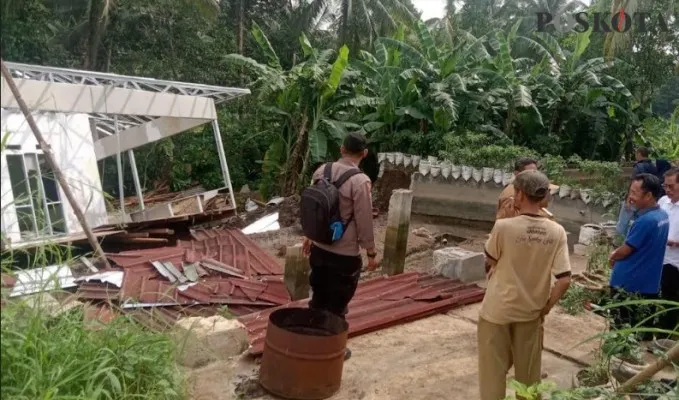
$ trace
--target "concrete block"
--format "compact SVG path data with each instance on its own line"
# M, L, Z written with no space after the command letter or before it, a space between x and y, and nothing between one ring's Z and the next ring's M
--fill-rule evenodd
M578 242L579 236L570 232L567 232L567 242L569 254L573 254L574 252L574 247Z
M218 316L210 317L187 317L177 321L173 334L174 339L177 344L179 363L184 366L193 368L203 366L215 361L227 359L239 355L249 347L245 328L241 322Z
M309 259L304 256L302 245L296 245L286 249L284 273L284 282L292 300L300 300L309 297L310 283L309 281L310 271Z
M484 253L474 252L458 247L449 247L434 251L433 256L433 260L435 272L448 278L459 279L464 282L471 282L485 279L485 258Z
M404 272L410 222L413 193L411 190L401 189L396 189L392 193L389 203L387 226L385 234L383 262L382 265L382 272L387 275L391 276L400 274Z
M580 243L576 243L575 245L574 243L574 249L573 253L579 256L588 257L591 253L593 249L593 247L592 246L588 246Z

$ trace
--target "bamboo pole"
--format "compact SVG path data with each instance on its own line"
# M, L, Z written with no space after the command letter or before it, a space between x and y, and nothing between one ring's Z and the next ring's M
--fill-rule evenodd
M652 378L654 375L668 366L673 362L679 361L679 343L676 343L665 355L665 357L659 358L655 363L651 364L628 380L616 390L620 393L627 393L632 391L637 386Z
M96 256L109 268L111 268L100 245L93 233L89 227L88 223L59 167L54 159L50 148L40 131L34 119L20 93L9 71L4 62L4 60L0 59L1 73L15 98L17 103L34 135L47 161L72 208L94 251Z

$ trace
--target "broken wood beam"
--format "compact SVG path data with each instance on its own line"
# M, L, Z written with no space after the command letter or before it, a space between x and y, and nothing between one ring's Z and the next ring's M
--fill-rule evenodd
M143 232L128 232L124 233L114 235L111 235L117 238L147 238L149 237L149 233Z
M108 238L108 240L117 243L126 244L162 244L170 242L167 238L133 238L119 237L113 236Z
M174 235L175 233L176 232L172 229L166 228L154 228L150 229L144 229L140 232L144 232L150 235Z
M85 257L81 257L80 259L83 264L92 272L94 273L98 273L99 272L98 268L96 268L90 260Z
M667 353L662 356L654 363L649 365L641 371L628 380L617 389L617 393L627 393L631 392L639 385L650 379L657 373L673 363L679 361L679 343L676 343L673 347L668 350Z
M243 279L246 279L246 276L242 274L242 272L234 267L224 264L216 260L212 259L205 259L201 261L201 265L209 269L229 275Z

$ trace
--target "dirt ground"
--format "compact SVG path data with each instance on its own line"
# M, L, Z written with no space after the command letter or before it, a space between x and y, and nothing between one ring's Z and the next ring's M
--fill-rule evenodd
M349 343L354 355L345 365L341 391L331 398L337 400L363 400L478 399L476 325L480 304L474 304L443 314L354 338ZM571 316L556 310L547 319L545 329L545 350L543 354L543 373L561 387L570 387L574 373L592 359L595 342L581 344L604 329L604 320L592 314ZM218 362L189 372L190 391L194 400L275 399L265 393L257 383L258 361L243 357L226 362ZM488 231L480 228L432 223L428 220L416 219L411 222L406 265L406 271L432 272L432 253L435 248L456 245L475 251L482 251ZM290 227L282 230L250 236L283 264L286 247L302 242L300 228ZM375 219L376 245L381 253L386 227L386 214ZM574 272L585 270L586 258L573 255L571 259ZM363 276L365 280L380 274L377 271Z
M351 339L350 343L353 353L352 358L345 363L341 390L330 399L337 400L387 400L478 399L478 379L476 325L465 318L452 314L444 314ZM276 399L258 389L245 390L245 394L233 394L241 382L251 382L256 375L257 366L248 360L234 360L230 362L213 364L196 371L192 385L195 400ZM572 376L581 367L547 352L543 352L543 373L548 374L546 379L556 382L559 386L567 387L571 384Z

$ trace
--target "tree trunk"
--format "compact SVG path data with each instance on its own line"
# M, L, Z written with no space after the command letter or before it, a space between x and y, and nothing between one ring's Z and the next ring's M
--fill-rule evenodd
M339 40L340 42L338 48L348 43L349 35L349 25L351 17L352 7L352 0L342 0L341 17L342 18L340 30L340 35Z
M309 133L307 128L308 120L307 110L305 108L301 123L299 124L298 135L290 156L287 161L283 187L282 188L282 195L286 197L295 194L297 191L301 172L304 166L304 161L308 148L309 142L308 137Z
M101 38L106 22L107 16L105 12L105 0L96 0L91 2L88 25L89 31L88 38L87 49L83 66L84 69L95 70L97 66L98 53L101 42Z
M510 99L510 103L507 112L507 117L506 119L504 132L507 137L512 138L512 134L513 126L512 127L514 112L514 107L511 103L512 99Z
M556 128L558 121L559 112L559 108L558 105L555 109L551 119L549 128L548 133L548 134L552 134Z
M660 358L654 363L649 365L643 370L638 373L623 384L617 388L617 393L628 393L633 391L639 385L649 380L657 373L673 363L679 361L679 343L673 346L664 356Z
M238 44L238 50L240 55L243 55L244 49L244 0L239 0L239 11Z

